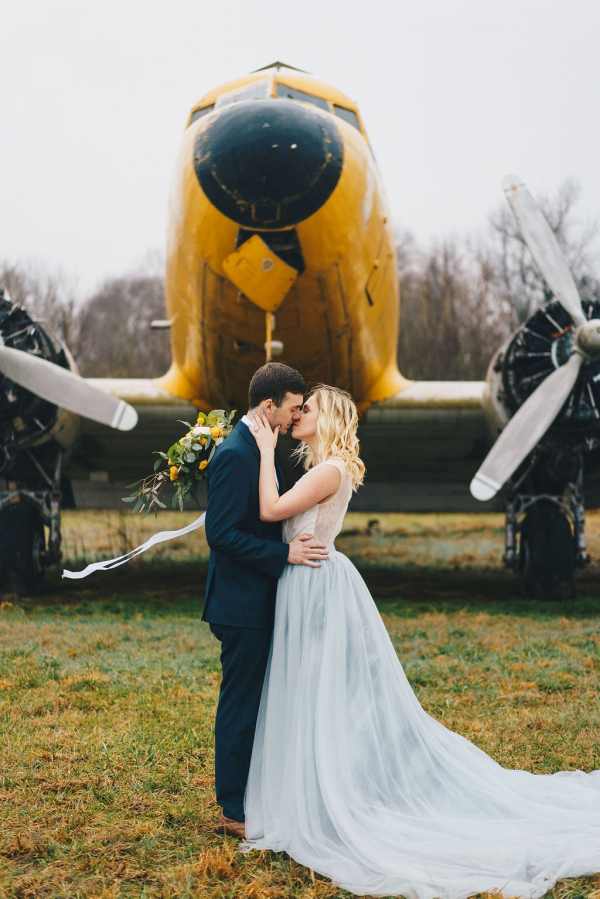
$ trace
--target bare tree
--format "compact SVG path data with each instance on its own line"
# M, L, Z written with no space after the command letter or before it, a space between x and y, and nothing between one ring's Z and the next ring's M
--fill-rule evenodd
M83 305L78 316L79 335L77 359L82 375L90 377L154 377L164 373L170 364L170 348L168 332L150 330L150 321L165 316L164 283L159 274L135 274L107 280L100 287Z
M552 294L540 274L517 228L508 206L504 203L491 217L491 245L498 290L511 306L511 324L514 329L523 322L538 308L552 299ZM542 197L536 198L550 225L566 257L583 300L600 298L600 283L597 274L600 270L594 244L598 234L598 222L584 222L578 217L576 207L580 194L580 186L574 179L568 179L561 185L555 197Z
M7 289L12 300L25 308L34 318L47 324L68 346L76 355L78 333L76 303L76 288L71 279L61 270L50 271L42 263L10 263L0 261L0 287Z
M149 326L152 319L165 317L164 287L159 253L148 253L142 264L143 270L126 276L106 280L94 294L81 304L77 302L75 286L63 272L49 270L40 263L16 263L0 262L0 287L7 289L12 301L22 305L32 316L52 329L66 344L74 356L83 375L102 377L150 377L160 375L167 370L170 360L168 333L151 331Z
M399 366L404 375L417 379L483 379L493 354L509 335L538 308L553 298L516 226L509 208L504 202L491 217L488 234L476 243L468 239L461 243L447 241L428 251L420 250L411 234L399 233L397 249L402 308L399 342ZM583 300L600 299L600 266L595 246L598 229L596 223L582 222L576 208L580 192L576 182L568 180L559 189L556 196L538 201L567 259Z
M440 380L466 380L483 378L493 352L507 333L506 310L498 303L493 260L482 248L475 254L467 247L461 250L455 241L447 241L426 252L419 250L410 234L403 233L399 235L397 248L402 305L398 355L400 369L405 376L417 379Z

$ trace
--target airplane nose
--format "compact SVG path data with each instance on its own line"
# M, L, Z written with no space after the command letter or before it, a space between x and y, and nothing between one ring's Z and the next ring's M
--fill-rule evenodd
M225 215L246 228L280 229L294 225L316 212L328 199L338 182L343 164L343 143L333 116L317 112L296 101L283 99L267 99L242 102L225 109L217 116L211 116L196 138L194 150L194 166L199 183L210 201Z

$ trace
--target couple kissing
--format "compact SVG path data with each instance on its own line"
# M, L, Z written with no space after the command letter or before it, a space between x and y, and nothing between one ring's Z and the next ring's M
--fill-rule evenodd
M215 774L220 832L241 839L241 850L264 849L283 852L356 895L459 899L488 891L534 899L552 887L558 878L600 873L600 771L539 775L504 768L463 737L445 728L422 709L409 683L369 591L354 565L333 546L351 497L365 477L357 436L358 415L352 397L337 388L320 384L305 400L306 384L298 372L280 363L269 363L258 370L250 382L248 412L216 452L208 470L206 534L211 551L203 618L221 644L222 679L215 725ZM306 473L287 491L275 452L278 436L290 430L299 443L294 453Z

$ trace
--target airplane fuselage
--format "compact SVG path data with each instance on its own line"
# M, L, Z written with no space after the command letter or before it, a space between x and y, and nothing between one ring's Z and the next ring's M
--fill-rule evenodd
M191 113L178 156L169 204L166 277L167 312L172 324L172 367L159 382L167 391L209 407L243 404L251 375L265 360L265 312L229 279L222 264L255 233L298 275L275 314L273 338L284 344L280 360L300 370L308 382L324 381L349 390L362 407L395 394L408 384L398 371L396 357L399 316L399 299L393 231L379 173L355 104L338 91L307 76L287 70L246 76L212 91L198 102Z

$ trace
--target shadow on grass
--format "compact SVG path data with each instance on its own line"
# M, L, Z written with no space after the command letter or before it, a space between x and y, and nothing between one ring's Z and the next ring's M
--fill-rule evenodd
M597 616L600 612L600 571L592 569L578 576L575 598L561 602L528 601L519 596L517 578L512 572L493 568L453 569L408 567L391 569L374 563L357 567L381 610L403 617L411 617L426 611L455 611L463 609L473 612L541 618L565 617L582 618ZM129 618L133 616L201 616L208 567L206 560L175 563L134 563L112 571L96 573L84 580L61 579L59 571L49 572L45 592L35 597L4 597L25 610L57 614L90 614L103 611Z

